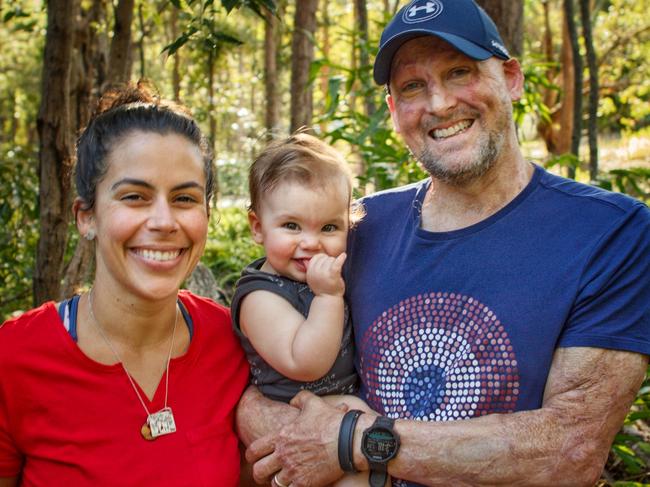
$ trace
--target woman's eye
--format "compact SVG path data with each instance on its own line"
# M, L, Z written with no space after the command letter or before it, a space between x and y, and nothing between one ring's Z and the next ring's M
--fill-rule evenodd
M283 227L289 230L298 230L299 228L299 227L296 223L292 222L287 222L283 224Z
M333 224L325 224L327 225L323 226L322 231L327 232L333 232L337 230L337 226Z
M138 201L143 200L143 199L142 195L135 193L129 193L120 197L120 200L125 201Z
M198 201L197 198L191 195L180 195L175 198L175 201L182 203L195 203Z

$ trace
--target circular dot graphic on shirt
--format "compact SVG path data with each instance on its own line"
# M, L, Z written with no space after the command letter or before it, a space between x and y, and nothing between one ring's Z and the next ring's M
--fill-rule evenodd
M369 406L391 417L440 421L463 419L493 413L513 412L519 395L519 377L517 360L507 333L494 312L474 298L454 293L435 292L407 298L384 312L373 322L361 339L360 373L366 387Z

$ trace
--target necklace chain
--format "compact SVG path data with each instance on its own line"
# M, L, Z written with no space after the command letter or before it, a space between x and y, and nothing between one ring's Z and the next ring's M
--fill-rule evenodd
M148 417L152 415L151 414L135 384L134 380L111 342L105 333L98 320L96 319L93 308L93 302L92 298L94 289L93 287L88 294L89 308L89 312L93 323L115 357L122 367L128 378L130 383L138 398ZM169 370L175 335L178 319L178 310L175 305L175 319L170 342L170 345L166 361L165 376L165 395L164 408L167 410L169 376Z

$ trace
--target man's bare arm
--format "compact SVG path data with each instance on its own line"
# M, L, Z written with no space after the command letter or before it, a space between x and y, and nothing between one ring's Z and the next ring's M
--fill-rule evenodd
M288 424L298 416L299 410L284 403L272 400L263 396L255 386L249 386L243 394L238 406L236 414L236 421L239 437L243 444L248 447L253 441L266 435L279 431L284 425Z
M16 487L18 484L18 477L10 477L12 478L2 477L4 478L0 478L0 487Z
M428 485L567 485L572 486L593 485L601 473L613 438L620 427L644 377L648 361L647 357L633 353L590 348L565 348L556 351L548 379L542 409L511 414L496 414L455 422L422 422L399 420L395 424L402 443L399 454L389 465L390 475ZM323 485L340 475L336 454L336 444L341 413L329 409L316 397L302 394L295 403L304 410L301 417L282 429L278 437L262 439L249 447L248 457L268 455L255 465L256 478L264 478L281 469L285 471L283 478L291 481L294 487ZM359 420L355 436L355 463L359 469L367 470L368 466L360 451L361 431L370 426L374 418L364 413ZM318 463L318 470L310 469L306 463ZM310 425L302 425L302 416L310 420ZM310 444L317 444L317 451L310 451Z
M397 458L389 467L391 475L431 485L593 485L600 476L615 434L619 429L645 375L647 358L639 354L588 348L564 348L556 351L549 376L541 409L504 415L492 415L465 421L424 425L406 421L397 421L397 430L402 438L402 448ZM359 454L359 464L365 463Z

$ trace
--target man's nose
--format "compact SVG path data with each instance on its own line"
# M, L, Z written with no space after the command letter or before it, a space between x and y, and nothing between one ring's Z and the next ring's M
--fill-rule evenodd
M431 113L437 115L444 115L451 109L456 106L457 100L456 96L450 90L443 86L437 85L428 89L428 108Z

